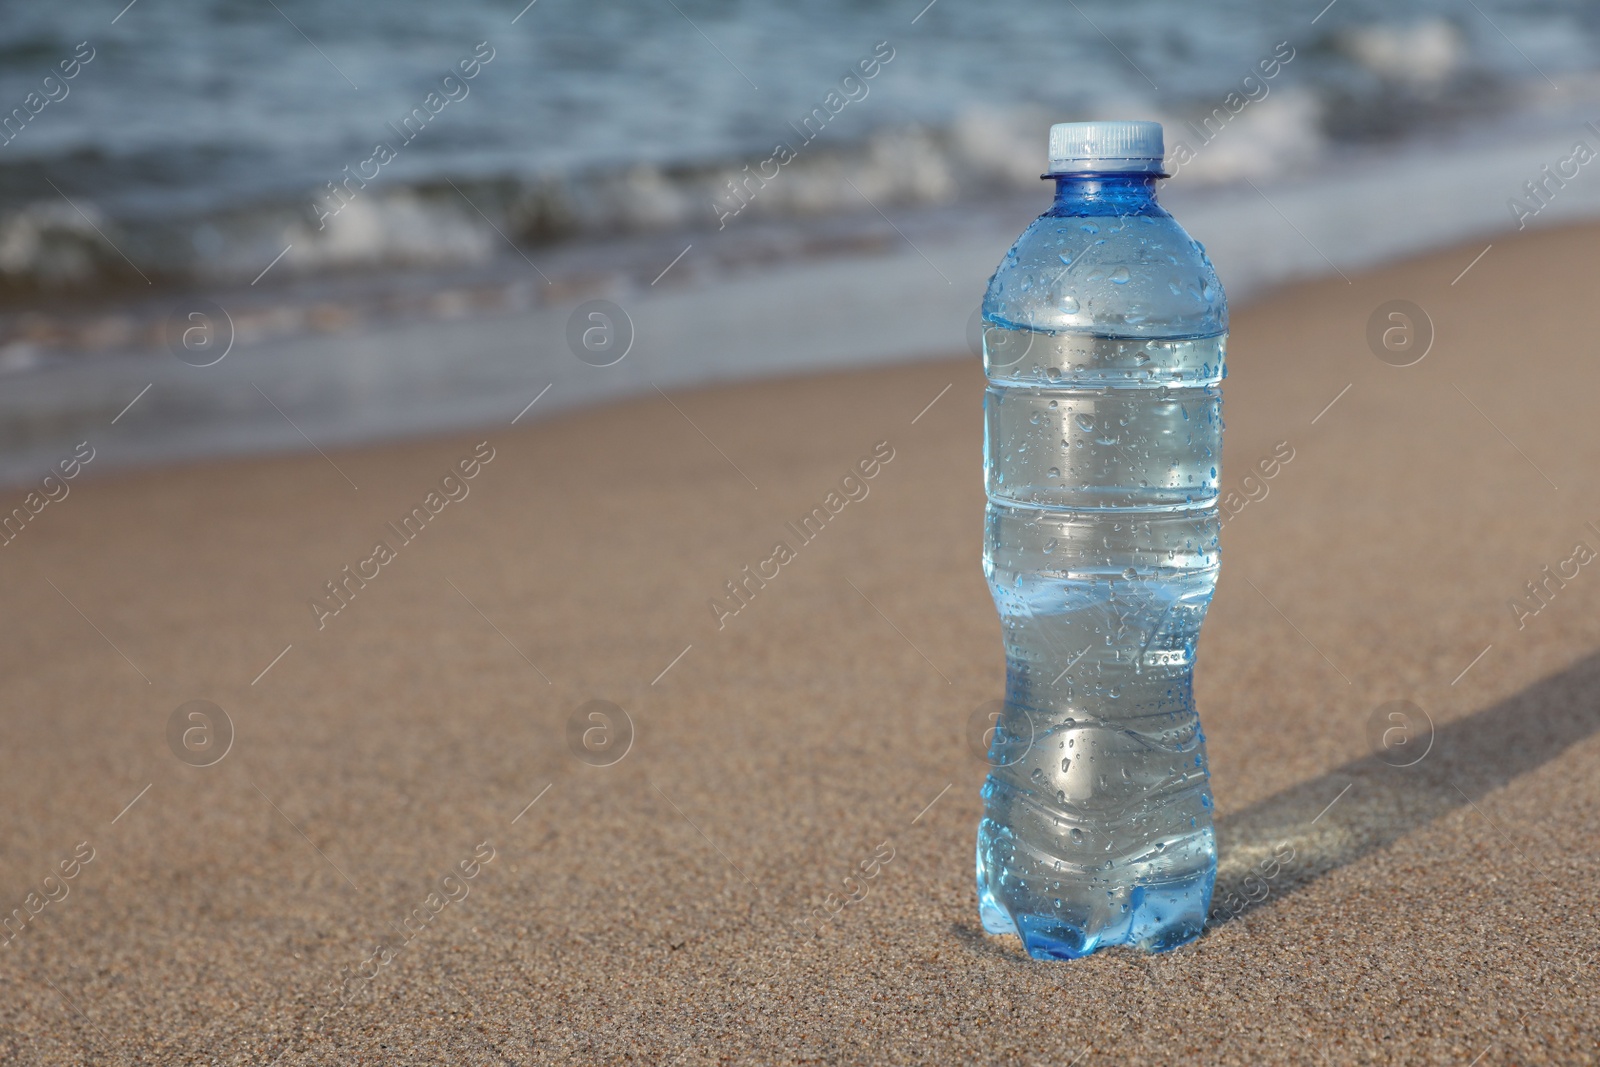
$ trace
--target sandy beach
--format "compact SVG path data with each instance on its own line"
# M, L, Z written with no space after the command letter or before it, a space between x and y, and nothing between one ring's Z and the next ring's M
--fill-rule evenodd
M982 371L972 357L648 396L616 405L427 441L101 475L92 464L0 550L0 586L10 614L0 767L9 816L0 846L0 1062L23 1064L924 1064L1591 1063L1600 1061L1600 999L1589 976L1600 899L1600 611L1600 505L1591 482L1600 451L1589 311L1598 226L1486 240L1371 271L1279 289L1234 316L1223 484L1238 493L1196 678L1218 809L1221 908L1201 940L1155 958L1116 950L1074 963L1038 963L977 925L972 846L985 765L967 746L968 715L1003 691L999 626L980 570ZM733 611L727 589L864 460L877 469L857 494ZM1393 299L1424 308L1435 334L1425 359L1396 368L1368 350L1368 318ZM1414 703L1418 760L1401 767L1371 744L1373 713L1394 700ZM823 904L868 859L877 872L833 919ZM1269 481L1243 482L1259 458L1287 455Z

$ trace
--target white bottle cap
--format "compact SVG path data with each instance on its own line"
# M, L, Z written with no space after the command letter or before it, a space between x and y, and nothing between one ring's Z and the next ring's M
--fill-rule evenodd
M1092 172L1161 172L1164 153L1163 129L1160 123L1151 121L1093 121L1060 123L1051 126L1049 136L1049 174Z

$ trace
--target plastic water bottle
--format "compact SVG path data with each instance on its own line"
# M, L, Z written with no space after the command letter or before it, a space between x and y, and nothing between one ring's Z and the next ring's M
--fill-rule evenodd
M988 933L1017 933L1033 958L1078 958L1109 944L1161 951L1197 937L1206 922L1216 867L1209 774L1191 685L1196 641L1218 574L1218 476L1227 313L1224 294L1205 252L1155 200L1164 151L1161 126L1150 121L1055 124L1048 145L1056 201L1016 241L991 279L983 302L987 515L984 568L1001 618L1007 661L1006 702L992 737L976 850L980 917Z

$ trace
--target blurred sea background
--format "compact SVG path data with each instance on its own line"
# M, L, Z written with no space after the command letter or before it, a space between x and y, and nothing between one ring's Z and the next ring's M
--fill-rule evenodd
M1583 142L1600 149L1600 6L1569 0L1339 0L1310 3L1059 0L774 3L742 0L356 2L344 0L144 0L11 6L0 21L0 112L12 116L0 160L0 478L23 480L86 437L108 440L109 465L363 441L528 417L655 388L963 353L985 279L1018 231L1049 202L1041 175L1048 124L1092 117L1157 118L1190 153L1162 197L1211 252L1235 303L1292 278L1339 273L1419 251L1600 213L1600 184L1584 171L1535 201L1524 188ZM628 357L605 368L576 359L568 339L575 308L601 298L624 310ZM331 192L382 143L395 153L330 216ZM491 57L434 112L424 101L474 49ZM194 322L224 359L204 368L178 350ZM65 83L58 67L85 43L94 55ZM429 121L407 142L395 130L418 107ZM763 166L781 142L795 151L791 163ZM889 53L869 80L856 64Z

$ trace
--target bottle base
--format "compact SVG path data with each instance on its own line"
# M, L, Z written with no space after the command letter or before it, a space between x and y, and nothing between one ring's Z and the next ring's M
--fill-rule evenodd
M1085 888L1080 900L1056 899L1050 914L1007 909L992 892L980 853L978 867L978 894L980 919L987 934L1019 936L1029 957L1041 960L1077 960L1105 947L1127 946L1151 953L1167 951L1197 938L1204 930L1215 878L1214 862L1183 878L1106 890Z

